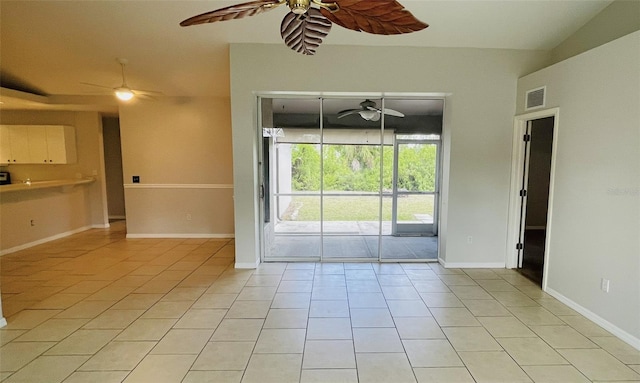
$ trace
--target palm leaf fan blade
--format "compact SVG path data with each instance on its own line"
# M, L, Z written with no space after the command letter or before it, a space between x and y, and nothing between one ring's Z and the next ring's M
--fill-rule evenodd
M333 22L345 28L357 31L362 31L374 34L389 35L415 32L427 28L429 25L421 21L416 18L398 2L394 0L380 0L376 1L364 0L335 0L340 9L333 12L327 9L321 9L322 14Z
M315 8L311 8L304 15L298 15L292 12L288 13L283 20L281 26L281 35L286 45L294 51L307 55L314 55L316 50L330 31L331 27L331 22L323 16L321 12Z
M185 20L180 23L181 26L187 26L236 19L240 19L246 17L251 16L265 12L275 8L280 5L284 4L285 0L258 0L231 6L194 16Z

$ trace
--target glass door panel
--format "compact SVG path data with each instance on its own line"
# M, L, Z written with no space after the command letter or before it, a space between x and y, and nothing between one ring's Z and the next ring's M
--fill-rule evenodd
M327 111L322 137L323 165L322 201L323 217L323 260L345 260L352 259L377 261L380 224L381 124L380 113L362 106L363 99L324 99L323 109ZM371 100L372 105L381 105L381 100Z
M365 258L378 261L377 243L380 229L380 147L375 145L331 144L324 144L323 149L324 178L323 203L323 260L331 258Z
M321 129L319 121L320 111L320 99L296 99L296 107L309 111L303 116L291 116L280 113L291 101L287 99L271 99L269 122L274 128L263 128L270 136L270 148L263 148L263 152L270 152L270 181L266 183L265 198L270 198L270 222L265 223L264 237L265 245L265 260L300 260L317 261L321 259L321 178ZM276 128L274 127L292 125L291 118L295 118L294 124L297 128Z

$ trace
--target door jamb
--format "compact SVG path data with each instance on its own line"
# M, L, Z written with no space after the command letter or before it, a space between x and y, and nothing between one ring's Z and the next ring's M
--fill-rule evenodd
M506 251L506 268L517 268L518 262L518 252L516 248L519 239L520 225L520 205L521 201L519 193L522 186L523 172L523 164L525 154L525 148L522 144L528 121L550 117L554 117L554 128L551 161L549 196L547 219L547 228L545 241L544 262L542 290L546 292L551 251L550 246L552 219L555 176L557 153L559 120L560 108L552 108L515 116L514 121L514 130L512 148L511 175L511 183L509 197L509 202Z

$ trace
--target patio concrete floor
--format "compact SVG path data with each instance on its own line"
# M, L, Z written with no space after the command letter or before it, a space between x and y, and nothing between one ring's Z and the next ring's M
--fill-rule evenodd
M378 250L381 244L381 259L414 260L437 260L437 236L391 236L391 222L382 222L382 236L379 238L380 226L378 222L365 221L339 222L324 222L323 237L320 236L320 222L303 222L287 221L278 223L275 230L274 241L271 247L271 257L279 259L286 258L296 259L307 258L320 258L321 248L323 253L323 260L332 259L378 259Z

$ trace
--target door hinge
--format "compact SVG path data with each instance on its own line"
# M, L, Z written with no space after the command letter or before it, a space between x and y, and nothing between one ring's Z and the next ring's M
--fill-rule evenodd
M520 189L519 195L522 197L526 197L527 195L527 191L523 189L521 191Z
M518 250L522 250L523 249L523 245L522 243L518 243L516 246L517 251Z
M526 142L530 142L531 140L531 136L530 134L526 134L523 136L523 140Z

